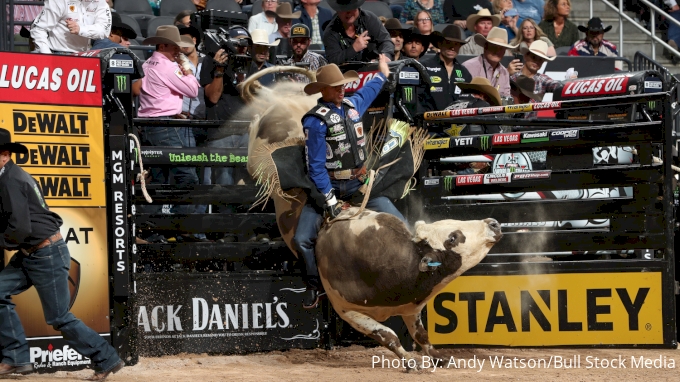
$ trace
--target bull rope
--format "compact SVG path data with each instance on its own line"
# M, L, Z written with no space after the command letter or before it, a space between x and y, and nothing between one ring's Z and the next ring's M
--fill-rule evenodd
M140 172L137 174L136 178L140 183L142 192L145 198L148 203L152 203L153 201L149 195L147 191L145 181L145 177L148 173L148 171L144 170L141 152L141 146L139 141L136 135L129 133L128 136L132 138L135 142L136 146L139 150L136 150L140 168Z

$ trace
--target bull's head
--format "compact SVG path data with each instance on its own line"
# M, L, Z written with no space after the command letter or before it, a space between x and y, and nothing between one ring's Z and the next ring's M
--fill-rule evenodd
M455 277L478 264L488 253L492 246L502 238L501 227L495 219L488 218L483 220L466 221L452 220L443 220L428 224L421 221L416 222L413 242L418 243L427 243L434 251L453 252L460 256L460 266L455 273Z

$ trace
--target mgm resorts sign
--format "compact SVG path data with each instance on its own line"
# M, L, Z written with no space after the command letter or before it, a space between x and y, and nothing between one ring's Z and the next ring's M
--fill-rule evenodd
M198 353L240 353L248 350L259 351L317 347L321 337L322 317L320 309L306 310L302 308L302 293L305 289L299 278L290 276L278 277L235 275L222 274L211 277L199 275L195 276L178 275L177 279L172 275L161 280L148 278L141 274L137 282L138 288L145 292L139 294L139 302L134 311L140 347L140 355L153 356L183 352Z

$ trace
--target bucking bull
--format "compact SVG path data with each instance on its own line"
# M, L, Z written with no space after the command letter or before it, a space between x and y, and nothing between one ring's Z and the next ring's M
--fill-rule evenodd
M412 233L408 227L394 216L351 207L332 222L328 222L321 228L316 245L316 257L322 284L335 311L354 328L391 350L400 358L414 359L405 351L394 331L379 323L394 315L402 316L412 337L430 357L442 359L429 341L427 332L421 321L421 311L429 300L454 279L480 262L502 237L500 224L492 218L474 221L443 220L428 224L422 221L415 222ZM316 104L316 97L303 94L300 84L288 83L273 90L260 87L257 78L270 72L293 71L315 80L314 73L301 68L286 68L276 67L259 72L244 83L242 92L256 115L250 126L248 172L262 186L259 203L264 203L269 198L273 199L280 231L289 248L295 253L292 240L302 207L317 192L304 174L304 136L301 123L302 116ZM402 123L407 129L397 162L404 160L396 176L400 181L388 181L390 168L395 162L382 167L385 157L382 147L391 137L400 136L385 124L381 132L373 131L367 168L381 168L371 179L382 180L388 186L375 184L370 192L381 192L394 198L403 197L409 191L412 178L420 163L425 134ZM408 170L404 177L404 162Z

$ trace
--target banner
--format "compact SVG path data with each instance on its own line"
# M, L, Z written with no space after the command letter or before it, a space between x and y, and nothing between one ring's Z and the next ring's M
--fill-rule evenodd
M428 303L427 310L429 338L433 344L446 345L550 346L575 345L663 345L662 284L662 273L654 272L637 273L540 274L523 275L463 276L453 281Z
M40 65L35 65L37 55L9 53L0 53L0 126L10 131L13 141L27 145L28 154L14 154L12 158L16 164L32 175L42 190L49 207L63 218L63 224L60 231L71 253L69 276L70 311L88 326L103 336L110 335L109 308L109 268L105 162L104 155L104 129L102 111L101 71L99 59L62 56L40 55ZM82 368L91 364L90 360L68 347L58 331L45 323L42 307L35 289L31 288L12 298L30 344L31 362L37 370L51 371ZM5 251L5 265L14 253Z

